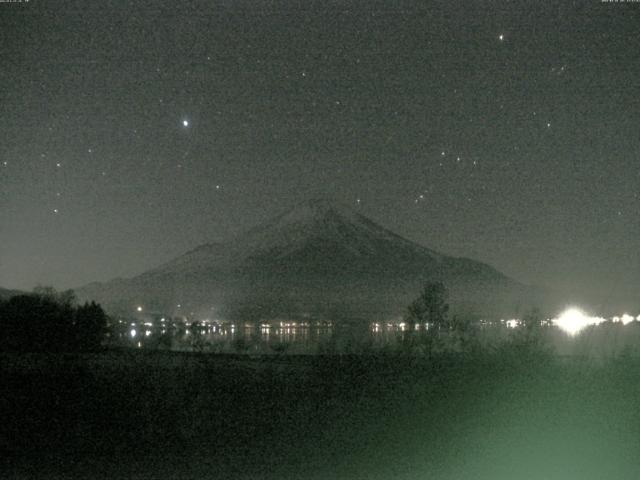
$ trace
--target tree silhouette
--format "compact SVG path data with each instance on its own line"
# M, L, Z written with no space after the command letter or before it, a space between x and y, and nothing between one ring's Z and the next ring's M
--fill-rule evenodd
M107 327L107 317L101 306L92 301L91 303L86 303L76 309L74 325L76 348L82 351L92 351L99 350Z
M447 301L448 295L446 287L440 282L428 282L424 286L418 298L409 305L405 318L408 328L403 337L404 348L410 351L431 354L442 346L441 332L449 329L448 315L449 307ZM420 325L421 329L418 336L416 330L416 325Z
M99 305L92 303L79 307L75 306L75 296L71 290L60 293L49 287L38 287L33 293L14 296L0 304L0 350L7 351L55 352L98 349L104 335L106 326L106 315Z
M443 283L439 282L428 282L424 286L420 296L409 305L406 320L409 325L414 329L416 324L427 324L431 331L437 331L448 327L448 318L449 306L447 302L448 296L447 290Z

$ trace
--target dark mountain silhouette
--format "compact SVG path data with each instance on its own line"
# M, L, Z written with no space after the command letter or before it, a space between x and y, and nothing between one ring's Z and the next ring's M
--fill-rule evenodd
M14 296L26 293L18 290L12 290L8 289L0 288L0 300L6 300L13 296Z
M131 312L139 303L148 309L171 313L207 315L244 319L269 318L386 318L404 313L404 309L417 294L425 280L441 280L449 288L454 312L487 315L514 314L531 304L533 290L507 277L488 265L470 259L447 256L400 237L345 206L324 200L311 200L226 242L202 245L167 263L133 278L91 284L77 290L78 298L96 300L114 313Z

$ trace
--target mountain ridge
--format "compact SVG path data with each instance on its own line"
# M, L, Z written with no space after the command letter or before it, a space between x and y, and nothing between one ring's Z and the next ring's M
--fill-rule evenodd
M451 289L454 308L468 303L466 310L480 314L488 310L480 305L489 298L502 306L501 296L524 296L527 288L488 265L468 258L447 256L398 235L348 207L325 199L313 199L305 202L224 242L203 244L172 260L129 279L88 285L77 290L80 298L100 301L108 308L125 311L138 302L164 311L186 305L189 311L201 312L211 308L227 317L252 316L272 317L276 316L337 315L348 317L400 314L425 281L441 280ZM507 302L522 302L515 297Z

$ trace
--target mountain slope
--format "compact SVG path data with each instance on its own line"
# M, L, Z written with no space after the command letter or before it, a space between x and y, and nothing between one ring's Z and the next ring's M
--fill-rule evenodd
M203 245L167 263L131 279L89 285L76 291L81 299L96 299L113 311L128 312L137 304L168 313L179 311L206 315L213 309L217 315L232 318L262 318L316 316L338 318L367 318L401 314L426 280L441 280L450 288L454 310L492 315L503 314L526 302L528 289L485 264L468 259L449 257L407 240L382 227L347 207L324 200L311 200L226 242Z

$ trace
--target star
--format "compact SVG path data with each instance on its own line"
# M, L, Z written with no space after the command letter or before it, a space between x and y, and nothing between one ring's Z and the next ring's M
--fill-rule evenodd
M504 41L504 34L500 34L498 37L498 38L500 41Z
M185 119L185 120L182 121L182 123L184 127L188 127L189 125L189 121Z

